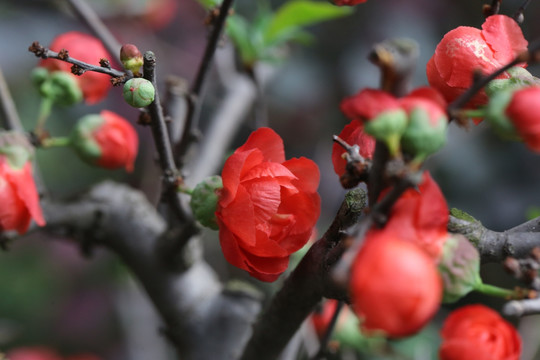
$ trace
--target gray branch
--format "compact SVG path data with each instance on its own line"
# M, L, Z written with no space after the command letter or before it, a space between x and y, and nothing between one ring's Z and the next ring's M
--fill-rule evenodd
M213 270L198 256L191 267L181 271L164 265L155 246L157 240L166 232L166 224L153 207L140 192L112 182L106 182L96 186L87 194L76 201L65 203L44 202L43 206L47 221L47 230L75 236L82 243L100 244L115 252L132 272L145 290L160 315L166 327L165 333L174 345L182 359L214 360L216 355L220 353L220 359L238 359L240 351L244 346L252 332L251 325L260 308L259 301L245 291L224 289L219 282ZM189 251L191 247L186 247L185 251Z
M502 311L504 315L509 316L521 317L525 315L538 314L540 313L540 298L534 298L536 299L514 300L509 302L504 306Z
M448 227L449 232L462 234L470 240L477 248L480 254L483 263L498 262L503 261L506 257L523 258L527 257L533 248L540 247L540 232L538 232L539 217L504 232L498 232L487 229L478 221L472 218L459 218L451 215Z

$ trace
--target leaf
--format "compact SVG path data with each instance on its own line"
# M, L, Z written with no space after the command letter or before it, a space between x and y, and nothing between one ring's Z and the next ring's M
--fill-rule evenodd
M257 53L253 45L251 37L251 31L249 23L242 17L238 15L232 15L228 17L226 31L231 40L235 45L240 55L244 64L251 63L257 59Z
M303 26L311 25L328 20L352 14L353 10L351 8L337 7L329 3L319 2L315 2L307 0L294 0L288 2L277 11L265 34L265 43L270 44L280 39L283 33L289 33L293 30L298 29Z

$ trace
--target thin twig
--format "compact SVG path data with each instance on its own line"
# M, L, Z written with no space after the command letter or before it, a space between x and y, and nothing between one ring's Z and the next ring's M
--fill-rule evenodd
M83 0L67 0L67 1L75 13L91 30L101 41L111 56L115 59L118 64L122 64L119 60L119 55L121 46L120 44L100 19L92 8Z
M184 157L194 136L193 135L197 128L205 81L207 76L220 38L228 15L234 0L224 0L221 5L219 14L215 21L199 67L197 73L190 89L190 95L188 99L188 111L186 117L183 136L180 142L176 148L175 154L179 160L179 166L181 167L185 161Z
M530 4L531 0L525 0L524 2L516 12L513 16L514 20L520 24L523 22L524 18L524 12L528 5Z
M7 130L25 131L22 125L12 97L10 92L6 81L1 68L0 69L0 109L2 114L3 122L3 127Z
M45 59L50 58L60 60L65 62L70 63L78 67L81 71L77 71L77 75L80 75L86 71L91 71L106 74L112 77L117 78L121 78L126 77L126 73L122 71L116 70L111 68L93 65L76 59L69 56L69 52L65 50L58 52L53 51L45 47L41 46L39 42L36 41L31 44L31 46L27 49L38 57Z
M154 101L148 107L149 112L151 119L151 126L152 132L159 158L160 165L163 171L163 178L165 185L165 189L164 194L174 210L181 219L185 219L186 215L175 187L178 175L178 171L175 164L171 145L160 100L155 73L156 65L156 57L153 52L147 51L144 55L144 62L143 66L145 79L151 82L156 90Z
M318 352L311 360L320 360L325 358L327 351L327 347L338 320L340 314L344 306L344 301L338 301L336 308L332 316L331 320L326 329L323 337L320 342L320 348Z

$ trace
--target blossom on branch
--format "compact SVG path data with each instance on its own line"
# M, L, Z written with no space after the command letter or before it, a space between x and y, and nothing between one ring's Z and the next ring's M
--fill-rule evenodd
M534 86L518 90L513 93L505 111L505 115L510 121L519 136L532 151L540 152L540 122L538 116L540 109L540 87Z
M275 281L287 268L290 255L304 246L309 239L320 212L320 200L317 190L320 175L317 165L307 158L296 158L285 160L282 138L269 128L260 128L251 134L246 143L236 150L226 161L222 173L223 188L220 192L216 214L219 227L220 243L225 257L229 263L246 271L252 276L263 281Z
M54 39L49 48L54 51L59 52L64 49L68 51L69 56L78 60L97 66L102 58L107 59L112 59L100 41L95 37L75 31L71 31L60 35ZM110 79L108 75L91 71L88 71L81 75L75 76L82 91L86 103L93 104L102 100L107 94L111 86ZM72 64L56 59L45 59L40 62L40 66L47 68L50 71L62 71L71 73Z
M91 164L109 169L114 169L124 167L127 171L132 172L138 149L138 137L136 132L132 126L127 120L111 111L103 110L99 115L95 114L87 115L80 119L74 128L70 136L71 143L81 158Z
M23 134L11 132L0 132L0 231L11 230L16 230L20 235L26 232L32 219L40 226L46 225L39 202L39 198L32 174L32 165L31 160L33 156L33 149Z
M501 317L497 312L483 305L477 304L465 306L454 311L447 317L441 331L442 342L439 353L441 360L461 360L465 359L486 360L519 360L521 351L521 340L515 328Z
M426 72L430 85L440 91L449 103L455 100L472 85L474 71L480 71L484 74L492 73L513 60L520 53L527 50L528 43L523 36L521 29L514 19L504 15L495 15L487 17L481 29L465 26L461 26L447 33L437 46L434 54L427 64ZM476 107L487 103L487 96L483 90L471 99L467 106ZM504 79L510 77L509 73L504 73L496 79Z
M360 155L365 159L372 159L375 148L375 139L364 132L362 123L358 120L353 120L345 126L339 135L340 138L350 145L358 145L359 149L358 150ZM344 157L347 151L339 144L334 142L332 149L332 161L335 173L341 176L346 172L347 161Z
M361 249L354 262L351 270L350 289L352 304L352 308L361 320L362 329L373 333L382 332L389 337L402 337L414 334L422 328L432 317L436 312L440 304L442 296L442 282L435 263L422 249L415 244L404 240L397 235L383 232L377 233L369 232Z

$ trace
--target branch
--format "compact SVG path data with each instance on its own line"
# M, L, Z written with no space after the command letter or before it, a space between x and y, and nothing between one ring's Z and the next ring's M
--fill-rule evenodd
M119 55L121 46L116 39L101 20L99 18L93 9L83 0L67 0L70 6L77 16L81 20L89 27L96 37L100 39L111 56L113 56L117 63L122 64L119 60Z
M180 160L180 167L185 162L184 158L194 136L194 133L198 126L198 121L204 85L211 64L228 15L234 0L223 0L219 10L219 14L213 24L212 30L196 75L190 90L190 95L188 99L188 111L186 116L183 135L181 140L176 149L175 153Z
M364 191L359 188L348 193L345 200L328 231L310 249L288 278L267 309L255 325L253 334L240 360L275 360L304 320L319 302L323 296L343 300L348 299L347 290L335 286L330 275L331 268L340 258L344 249L343 239L346 238L345 230L349 228L358 221L366 204Z
M515 228L524 230L530 227L532 221L540 222L540 218L535 219L528 222L508 231L502 232L495 232L484 227L479 221L460 218L451 215L449 220L448 229L450 232L462 234L470 240L477 248L481 257L482 263L499 262L510 256L518 259L527 257L533 248L540 246L540 233L536 231L532 232L526 231L516 231Z
M77 75L81 75L86 71L92 71L109 75L114 78L122 78L124 82L128 79L127 74L122 71L117 70L107 67L93 65L70 57L68 51L64 49L60 52L56 52L42 46L36 41L31 44L31 46L27 49L38 57L43 59L52 58L76 65L75 69L72 68L72 72Z
M181 358L188 360L215 360L216 354L220 354L220 359L232 360L237 358L251 332L251 324L260 308L260 302L243 289L222 289L215 273L199 256L195 256L193 265L183 271L174 271L162 264L155 248L156 240L165 233L166 224L142 193L122 185L106 182L96 186L87 194L74 202L64 203L42 202L47 222L46 231L78 236L81 243L99 244L108 248L118 255L144 288L166 326L165 333L176 348Z
M538 314L540 313L540 298L534 298L536 299L513 300L504 305L502 312L504 315L509 316L520 317L525 315Z

